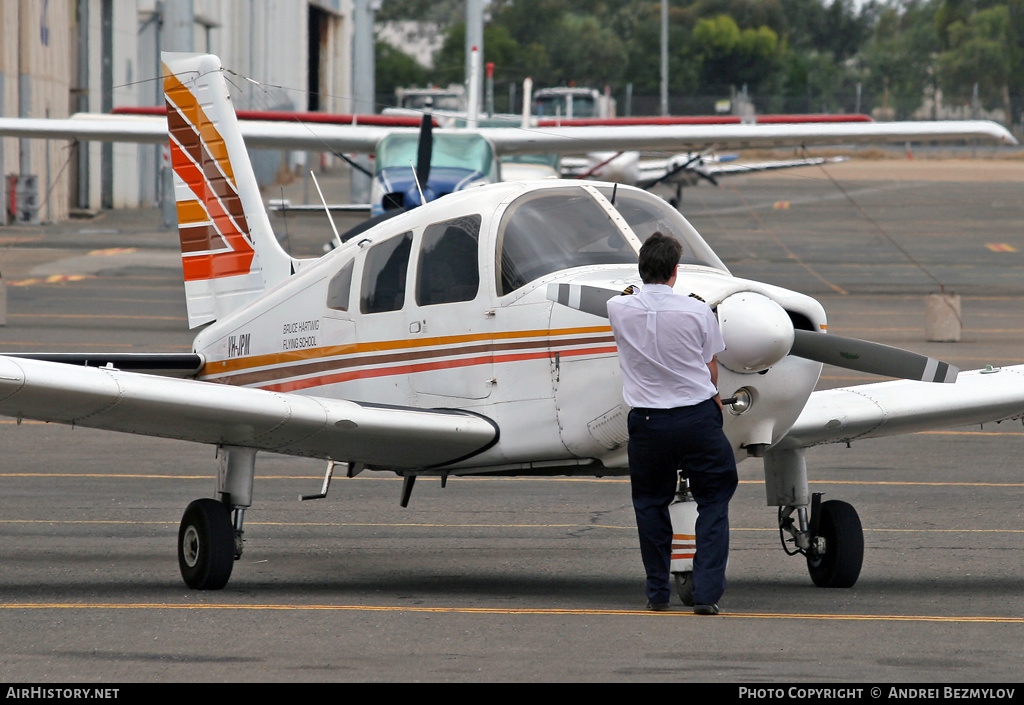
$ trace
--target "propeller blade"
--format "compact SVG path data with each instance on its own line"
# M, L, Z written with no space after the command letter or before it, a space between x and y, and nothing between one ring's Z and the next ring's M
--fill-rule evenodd
M697 175L697 176L704 179L713 185L717 187L720 185L716 178L711 174L705 171L699 166L691 171Z
M698 153L683 163L678 165L671 169L667 170L665 174L645 184L640 185L640 188L647 190L673 177L682 171L689 170L692 165L702 159L703 155Z
M947 383L954 383L960 368L938 360L902 349L862 340L829 334L823 334L802 330L795 330L794 343L790 354L819 362L857 371L903 379Z
M432 156L432 132L433 122L430 114L424 114L421 124L418 149L416 172L416 177L422 190L426 191L430 173L430 164Z

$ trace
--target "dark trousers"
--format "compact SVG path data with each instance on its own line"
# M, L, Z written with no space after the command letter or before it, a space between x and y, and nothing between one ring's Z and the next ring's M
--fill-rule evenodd
M693 565L693 594L695 604L716 604L724 591L729 539L728 504L736 489L738 480L734 455L722 428L722 413L714 399L693 406L670 409L634 409L630 412L628 453L632 493L643 563L647 574L647 598L653 603L668 603L671 593L670 574L672 531L668 508L676 493L678 469L682 468L689 478L691 491L697 503L696 550Z

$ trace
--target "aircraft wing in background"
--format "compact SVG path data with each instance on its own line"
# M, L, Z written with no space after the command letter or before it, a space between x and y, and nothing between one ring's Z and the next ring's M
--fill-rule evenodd
M593 151L702 151L712 149L768 148L801 145L904 143L910 141L956 141L976 139L1011 145L1017 142L1006 129L993 121L965 121L858 123L682 125L519 128L480 128L479 133L486 136L497 156L539 153L575 154ZM240 121L239 131L248 147L315 151L372 152L383 137L398 132L416 133L416 129L373 126L316 124L258 121ZM79 114L66 119L0 118L0 136L131 142L161 144L167 140L166 118L142 116ZM435 134L446 134L449 130L438 130ZM451 130L464 135L467 130Z

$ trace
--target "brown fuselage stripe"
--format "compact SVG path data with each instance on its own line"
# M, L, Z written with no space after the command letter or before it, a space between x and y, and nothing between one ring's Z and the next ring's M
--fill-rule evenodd
M420 350L327 360L225 376L209 381L214 381L243 386L253 385L300 376L337 372L348 368L381 365L389 365L454 356L469 356L527 350L539 348L543 350L593 344L614 344L614 336L607 335L598 337L582 337L554 340L498 342L428 350Z
M495 341L531 339L536 343L553 339L564 338L571 335L580 336L611 335L611 327L607 325L540 330L518 330L409 339L393 339L309 348L287 352L269 353L229 359L209 360L199 376L203 377L273 366L281 366L304 361L320 361L330 357L354 355L358 354L448 346L453 347L465 343L490 343Z
M345 382L357 379L369 379L378 377L407 375L427 371L491 364L550 358L552 352L549 348L536 351L513 353L508 353L501 355L487 354L480 357L461 357L431 362L416 362L411 364L378 368L362 369L350 372L342 372L320 375L259 386L263 390L282 392L291 392ZM602 347L574 348L565 350L559 353L567 357L589 355L605 355L614 354L617 349L613 344Z

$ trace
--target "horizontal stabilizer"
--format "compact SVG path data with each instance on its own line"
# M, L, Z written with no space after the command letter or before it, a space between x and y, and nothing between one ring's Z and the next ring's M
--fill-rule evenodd
M203 368L204 360L201 355L193 353L9 353L10 357L90 367L110 367L125 371L176 372L184 376L197 374Z

